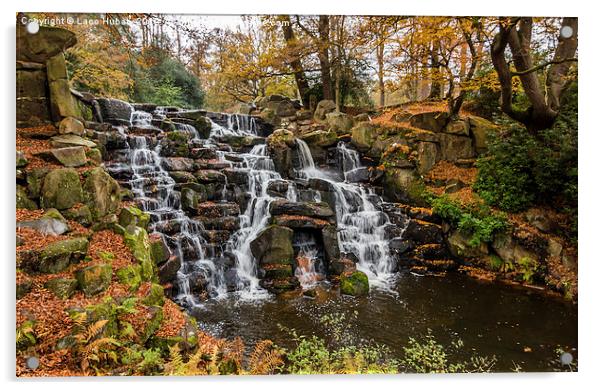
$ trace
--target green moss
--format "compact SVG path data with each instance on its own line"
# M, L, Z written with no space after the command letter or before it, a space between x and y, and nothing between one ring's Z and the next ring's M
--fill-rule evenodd
M369 290L369 283L368 278L366 274L360 271L355 271L349 276L342 274L340 281L340 290L342 294L354 296L363 296L368 294Z
M74 294L77 287L78 283L76 279L66 278L56 278L50 280L44 284L44 287L52 292L61 299L65 299L69 298Z
M77 271L75 275L77 280L79 289L83 291L86 297L89 297L100 293L107 289L111 282L112 274L112 269L111 265L105 264L99 264L86 267Z
M142 228L146 230L150 221L150 215L144 212L138 208L134 206L130 206L128 207L122 208L119 214L119 223L122 227L126 228L132 224Z
M38 271L45 273L57 273L63 270L72 262L82 259L86 254L88 249L89 243L87 239L83 237L78 237L70 239L64 240L54 242L46 246L39 254Z
M130 289L130 291L136 291L142 282L141 275L141 269L140 265L132 265L130 266L124 267L117 270L116 273L120 283L127 285Z

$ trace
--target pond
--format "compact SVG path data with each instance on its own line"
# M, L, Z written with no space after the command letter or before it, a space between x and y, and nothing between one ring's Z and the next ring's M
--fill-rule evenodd
M371 291L369 297L357 298L341 296L324 288L314 299L299 295L279 296L257 301L242 301L234 297L208 302L193 312L203 330L215 336L229 338L240 336L248 346L262 339L270 339L280 346L287 348L295 347L288 329L293 329L300 335L316 335L328 341L332 336L332 330L320 320L325 315L345 316L352 343L373 342L387 346L394 357L401 357L410 337L419 338L431 330L439 343L448 346L454 341L462 339L464 346L457 356L462 360L469 359L471 354L494 355L498 359L493 371L511 371L518 365L522 371L550 371L559 366L556 348L560 347L576 355L577 343L577 306L540 293L502 284L482 282L460 274L450 274L444 277L423 277L407 274L399 277L392 291Z

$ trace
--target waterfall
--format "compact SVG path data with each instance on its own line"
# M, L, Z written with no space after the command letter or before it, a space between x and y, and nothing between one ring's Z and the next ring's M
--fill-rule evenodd
M179 192L174 190L175 182L167 172L162 168L159 144L154 149L149 146L145 136L130 136L129 162L133 173L130 182L131 189L140 207L151 216L150 232L162 234L170 249L180 259L181 265L177 277L178 294L175 299L189 306L195 306L199 304L198 297L193 296L190 291L190 278L199 276L207 280L207 291L214 296L222 296L226 291L222 273L217 270L214 262L206 258L203 248L206 244L202 236L203 225L189 218L180 207L180 201ZM151 126L150 122L152 115L137 111L133 115L139 126ZM177 234L169 235L163 234L163 230L175 225L179 230Z
M300 154L299 159L301 165L300 176L304 178L318 178L328 182L334 193L340 250L345 253L353 253L358 259L357 268L366 273L372 286L388 289L394 274L395 264L389 253L389 244L386 235L385 227L390 223L388 216L378 208L383 199L374 193L373 189L353 183L340 182L333 180L315 166L309 147L303 140L297 139L298 149ZM341 141L337 146L337 150L343 157L343 174L345 179L350 172L362 167L357 152L347 148Z

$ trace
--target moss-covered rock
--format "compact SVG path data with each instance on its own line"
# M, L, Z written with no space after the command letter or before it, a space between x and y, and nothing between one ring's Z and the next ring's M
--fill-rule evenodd
M197 131L199 135L199 137L204 139L209 138L211 130L212 125L210 120L207 118L203 116L201 116L196 119L193 126L194 126Z
M321 100L317 105L315 110L314 113L314 118L315 120L320 122L326 120L326 115L336 110L336 105L334 101L330 100Z
M75 274L78 284L78 288L83 291L85 296L88 297L93 296L102 292L107 289L111 282L112 274L112 268L110 264L99 264L86 267L75 272Z
M354 124L354 119L349 115L344 113L338 112L333 112L326 114L326 121L329 129L337 134L345 134L349 133Z
M57 273L62 271L68 267L71 263L74 263L84 258L87 254L89 243L85 237L77 237L69 239L58 241L49 244L40 251L36 264L33 264L34 271L45 273Z
M23 186L17 185L16 188L16 209L25 209L34 210L38 208L36 203L28 197L27 190Z
M87 205L81 205L78 207L74 207L63 211L63 215L68 219L73 220L77 222L86 227L88 227L92 224L93 220L91 211Z
M304 141L310 146L323 147L328 147L336 144L337 140L337 136L336 132L332 131L317 130L309 133L303 134L300 138Z
M28 320L22 323L21 325L16 328L16 346L17 350L24 350L35 345L37 343L37 339L34 330L34 321Z
M64 168L62 169L56 169L49 172L45 175L41 193L41 203L44 208L55 208L61 210L67 209L72 207L76 204L82 202L83 198L83 193L78 172L72 168Z
M366 274L360 271L355 271L350 276L344 275L346 274L341 275L340 284L340 289L341 293L345 295L358 296L364 296L368 294L369 290L369 283L368 278Z
M161 307L164 303L164 290L162 286L158 284L153 283L145 297L142 300L143 303L148 306L157 306Z
M78 283L76 279L68 278L55 278L48 281L44 284L44 287L52 292L61 299L66 299L71 297L75 293Z
M352 138L352 143L359 151L364 152L368 151L372 146L378 136L378 132L375 125L374 125L369 122L360 122L354 126L351 130Z
M28 161L24 153L17 151L16 154L16 168L21 168L25 167L28 163Z
M120 202L120 187L116 180L111 177L102 167L97 167L88 172L83 186L85 203L89 207L94 219L99 219L109 214L115 213L119 206Z
M170 255L170 251L165 240L161 234L157 233L149 234L149 239L151 255L152 260L156 264L161 264L165 262L169 259Z
M278 129L273 132L266 140L269 153L274 163L275 169L284 177L289 177L289 174L292 174L292 156L293 158L292 148L295 144L295 136L291 131L283 129Z
M148 311L149 313L149 318L146 323L143 332L139 336L138 340L140 344L146 343L160 328L164 318L162 308L158 307L151 306Z
M141 267L141 277L143 281L153 280L156 279L156 267L151 257L150 247L150 243L147 231L144 229L130 224L124 231L124 239L125 243L130 249L133 255L138 261Z
M119 214L119 224L126 228L130 225L138 226L146 230L150 221L150 215L144 212L138 208L134 206L131 206L122 208Z
M121 268L116 271L116 274L120 283L127 285L131 291L136 291L139 287L142 282L141 273L141 269L140 265L132 265L125 267Z
M40 197L45 175L51 170L45 167L37 167L35 168L31 168L27 173L27 190L31 199L36 199Z
M102 152L97 148L91 148L85 153L88 160L91 165L100 165L103 161Z

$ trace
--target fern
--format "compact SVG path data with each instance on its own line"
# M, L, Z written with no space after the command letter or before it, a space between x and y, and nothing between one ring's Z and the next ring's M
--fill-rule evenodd
M257 343L249 359L249 373L253 375L265 375L274 373L281 369L284 363L283 358L283 351L276 347L271 340L264 340Z

